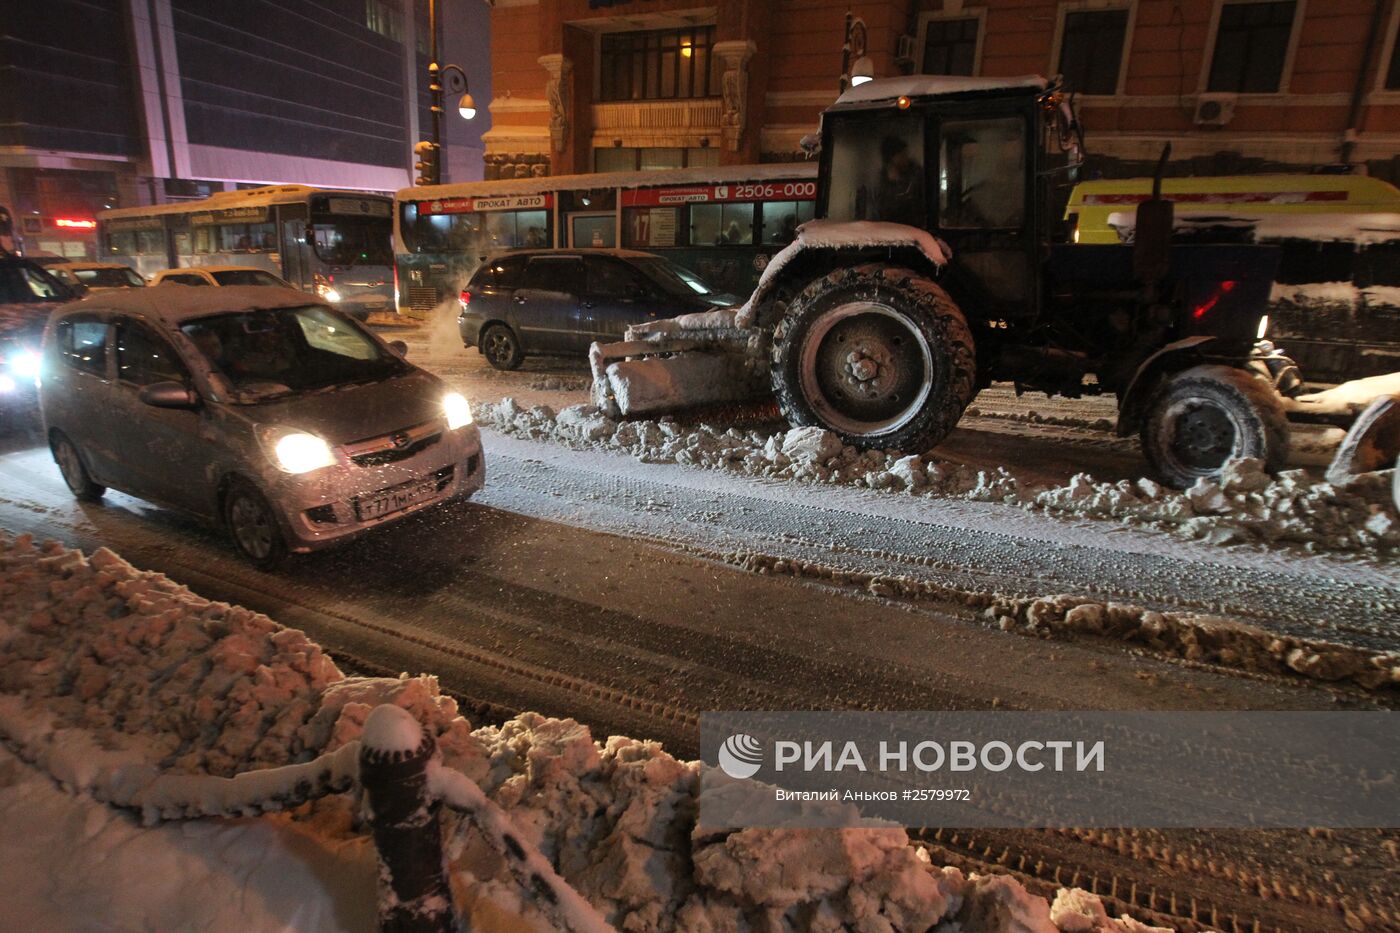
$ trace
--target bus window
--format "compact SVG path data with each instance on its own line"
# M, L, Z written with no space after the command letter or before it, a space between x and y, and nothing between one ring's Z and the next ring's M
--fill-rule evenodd
M205 226L195 227L195 252L198 254L209 254L215 252L213 228Z
M574 215L570 217L570 245L576 248L610 248L616 246L615 214L611 213L599 214Z
M164 253L164 239L163 232L158 230L142 230L136 232L136 251L143 255L157 255Z
M762 207L763 228L762 243L766 245L788 245L796 239L796 228L814 217L815 205L813 201L792 201L790 202L765 202Z
M137 251L137 240L135 231L113 231L108 236L108 252L117 255L135 255Z
M672 207L625 208L623 215L624 246L629 248L672 247L677 245L677 233L679 226L679 209Z
M753 243L754 204L693 204L691 208L691 245L747 245Z

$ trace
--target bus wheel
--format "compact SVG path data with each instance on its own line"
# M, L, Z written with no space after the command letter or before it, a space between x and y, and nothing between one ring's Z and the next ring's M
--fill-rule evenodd
M1144 454L1163 481L1176 488L1185 488L1202 478L1215 478L1228 460L1247 457L1261 459L1270 472L1283 468L1289 448L1289 428L1280 395L1267 379L1255 373L1227 365L1209 364L1196 366L1168 376L1150 398L1140 434Z
M890 448L921 452L938 443L953 429L974 393L975 361L972 337L962 314L942 288L916 272L873 263L837 270L810 283L790 302L774 334L770 370L773 389L785 416L793 426L816 425L834 431L847 443L864 448Z
M480 338L480 350L492 367L501 370L516 370L526 358L515 335L507 325L497 324L487 328Z

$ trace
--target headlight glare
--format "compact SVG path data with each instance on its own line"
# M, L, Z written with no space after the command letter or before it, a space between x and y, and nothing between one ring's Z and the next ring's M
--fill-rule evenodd
M469 402L458 392L448 392L443 399L443 408L449 429L456 429L472 424L473 420Z
M21 379L32 380L37 379L40 373L40 356L35 352L28 350L20 350L9 358L9 367L14 376Z
M7 374L0 373L0 394L7 394L15 392L18 386L14 379Z
M299 432L291 432L283 435L275 441L274 448L276 460L280 468L289 473L300 474L331 465L335 462L333 454L329 446L323 439L311 434Z

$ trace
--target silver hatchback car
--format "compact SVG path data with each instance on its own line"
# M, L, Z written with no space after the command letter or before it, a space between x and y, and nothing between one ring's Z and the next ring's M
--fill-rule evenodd
M48 440L66 483L78 499L97 500L108 487L221 521L244 556L260 567L272 567L290 552L310 551L482 488L485 470L480 436L465 398L402 358L403 345L392 346L319 299L291 289L245 286L212 289L170 286L103 293L65 306L52 316L45 332L39 396Z

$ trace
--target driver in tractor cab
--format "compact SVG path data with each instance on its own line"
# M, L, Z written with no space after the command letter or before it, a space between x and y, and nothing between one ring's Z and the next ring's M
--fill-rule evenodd
M924 220L923 168L909 156L907 140L891 135L884 138L881 144L882 164L875 197L875 220L919 226Z

